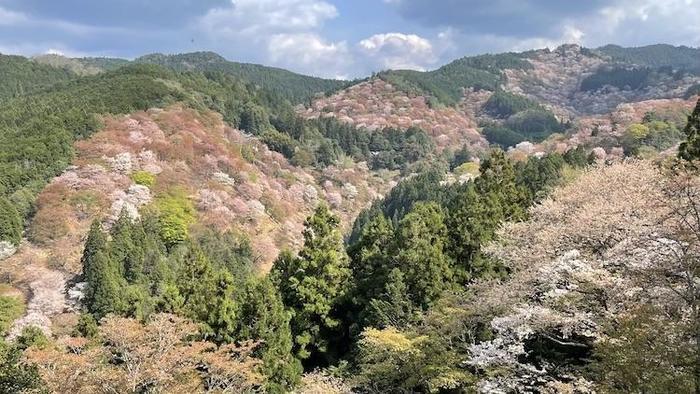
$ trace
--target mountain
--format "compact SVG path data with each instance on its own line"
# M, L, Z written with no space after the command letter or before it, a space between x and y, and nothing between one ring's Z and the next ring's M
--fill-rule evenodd
M688 112L692 107L692 97L700 91L700 76L696 69L699 61L693 48L660 45L640 48L603 47L598 49L588 49L575 45L564 45L559 48L461 58L434 71L387 71L326 97L317 97L309 108L299 108L298 113L308 118L334 117L346 123L373 128L384 126L405 127L416 125L424 127L440 147L455 150L466 144L476 151L483 150L487 141L507 148L526 141L537 143L551 136L578 134L578 119L610 113L623 104L683 99L679 109ZM585 143L592 149L596 141L581 140L579 133L577 138L564 141L559 137L557 143L563 143L566 149ZM604 147L609 151L615 144L608 142ZM676 122L674 127L683 127Z
M0 54L0 72L4 78L0 84L0 100L14 97L35 92L46 88L56 83L68 81L75 78L75 74L71 71L32 61L26 58L19 56L4 55Z
M666 44L658 44L640 47L626 48L615 45L607 45L594 50L603 55L610 57L612 61L622 63L655 68L664 67L670 67L677 70L689 70L696 71L700 70L700 48L695 48L683 46L678 47Z
M278 68L246 63L231 62L212 52L196 52L187 54L173 55L152 54L135 59L136 63L149 63L162 65L179 71L194 70L205 72L223 72L254 84L264 89L276 92L293 103L302 103L307 101L316 94L339 89L348 84L344 81L318 78L302 75Z

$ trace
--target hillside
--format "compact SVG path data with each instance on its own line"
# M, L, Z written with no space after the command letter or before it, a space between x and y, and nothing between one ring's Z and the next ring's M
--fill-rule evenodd
M70 71L35 62L20 56L0 55L0 73L3 77L2 83L0 83L0 100L1 100L32 93L49 87L57 83L68 81L74 79L75 75Z
M140 63L158 64L179 71L194 70L204 72L222 72L249 82L266 90L274 91L295 104L305 102L317 94L338 89L346 85L345 81L325 79L307 76L295 73L282 69L254 64L233 62L211 52L196 52L187 54L173 55L152 54L137 58L133 62Z
M425 128L439 147L455 150L465 143L478 152L486 146L484 140L506 148L525 141L537 143L553 135L556 140L559 134L570 135L579 133L576 128L577 121L614 112L620 105L642 103L652 111L655 104L666 99L678 103L682 111L689 111L691 102L700 85L700 76L695 69L698 61L693 55L695 49L685 47L657 46L637 48L605 47L593 50L574 45L564 45L558 48L494 55L484 55L459 59L436 70L427 72L405 71L388 71L329 96L315 99L310 107L296 110L306 118L333 117L345 123L376 128L386 125L405 127L413 125ZM584 144L592 148L597 142L578 139L568 145ZM667 59L653 62L652 58Z
M61 286L61 281L45 283L48 271L68 281L81 273L80 257L85 237L93 220L99 220L109 229L123 211L135 218L144 210L162 210L166 204L177 202L192 207L192 221L188 222L193 238L206 231L231 232L250 244L256 269L265 272L283 248L299 248L303 221L320 201L327 201L341 217L344 228L349 228L357 213L388 188L393 175L388 173L382 178L361 168L328 168L321 172L308 171L292 166L280 154L270 151L260 142L226 126L219 115L176 106L103 119L105 127L85 141L77 142L73 164L47 185L37 198L34 216L27 230L28 241L24 242L14 256L3 262L1 271L15 279L10 284L34 294L28 307L39 304L37 314L24 321L50 326L46 319L62 313L61 300L52 300L60 306L41 311L44 304L51 305L41 295L53 290L52 286Z
M450 107L433 108L428 103L425 96L406 94L382 79L374 79L353 86L328 97L316 99L311 108L298 110L305 118L317 118L336 117L339 121L363 128L376 130L388 127L403 129L417 127L426 131L440 148L460 146L464 144L485 149L486 143L477 130L477 125L474 120L457 109Z
M640 47L626 48L616 45L607 45L596 49L595 51L610 57L613 61L626 64L632 64L640 66L653 67L670 67L677 70L700 71L700 49L682 46L676 47L666 44L658 44Z

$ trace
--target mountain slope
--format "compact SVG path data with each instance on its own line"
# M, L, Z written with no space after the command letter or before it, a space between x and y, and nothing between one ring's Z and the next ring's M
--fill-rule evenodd
M658 44L646 46L627 48L615 45L607 45L596 49L595 51L602 54L610 57L613 61L628 64L632 64L649 67L670 67L677 69L696 71L700 71L700 49L683 46L677 47L666 44Z
M578 130L570 128L578 119L613 113L620 105L649 102L646 106L651 112L656 104L666 99L676 103L680 111L688 111L688 103L700 89L700 76L693 70L700 60L694 56L697 49L662 45L639 48L604 47L594 50L574 45L563 45L553 50L546 49L523 52L466 57L429 72L405 71L387 71L327 97L316 98L310 107L297 111L305 117L334 117L345 123L376 128L385 125L404 128L415 126L424 127L442 149L456 150L465 144L478 151L487 146L485 139L506 148L524 141L536 142L553 136L576 134ZM575 144L587 142L580 139L568 141ZM608 152L614 147L604 143Z
M442 106L436 108L429 105L427 98L421 95L407 94L379 77L340 91L332 96L316 99L310 109L299 109L298 113L307 118L319 118L336 117L339 121L360 127L375 130L390 127L404 130L413 127L421 128L432 137L439 148L452 147L460 147L465 144L482 150L488 145L477 130L477 125L473 118L467 116L457 108Z
M49 87L57 83L68 81L75 78L75 74L70 71L44 64L41 64L20 56L0 55L0 75L2 75L2 80L0 83L0 100L14 97L35 92Z
M291 102L296 103L306 102L316 94L338 89L346 85L345 81L325 79L302 75L278 68L246 63L231 62L212 52L197 52L192 53L173 55L153 54L140 57L134 60L135 63L141 63L156 64L180 71L221 72L245 80L266 90L274 91Z

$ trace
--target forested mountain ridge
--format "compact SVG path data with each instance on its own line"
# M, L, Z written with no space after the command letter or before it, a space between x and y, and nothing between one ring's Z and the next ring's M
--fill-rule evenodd
M222 72L249 82L267 90L273 90L292 103L305 103L317 94L335 90L347 85L346 81L319 78L298 74L283 69L255 64L232 62L212 52L195 52L184 54L174 55L152 54L140 57L134 60L135 63L148 63L161 65L179 71L194 70L204 72Z
M556 49L466 57L430 72L404 71L386 71L327 97L318 97L310 107L298 108L300 115L309 118L334 117L345 123L367 127L421 125L441 147L448 146L457 149L453 141L464 141L475 151L482 150L485 141L508 148L523 142L529 144L523 148L531 152L563 151L584 144L590 149L601 148L609 155L613 148L624 148L623 134L630 123L623 121L601 126L601 130L611 127L612 131L605 140L591 138L588 119L624 110L626 105L638 105L653 113L655 104L664 106L664 100L678 103L678 111L689 112L700 89L700 56L694 57L697 49L662 45L636 48L607 47L588 49L575 45L563 45ZM583 135L582 130L588 130L588 137ZM683 128L676 121L674 128Z

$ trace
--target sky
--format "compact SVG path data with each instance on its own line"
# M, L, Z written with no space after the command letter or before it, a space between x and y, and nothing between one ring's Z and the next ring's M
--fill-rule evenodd
M230 60L257 63L285 68L301 73L331 78L355 78L386 69L434 69L457 58L468 55L555 47L563 43L577 43L591 48L613 43L624 46L637 46L660 43L698 47L700 42L700 0L0 0L0 53L30 56L46 53L55 53L73 57L102 56L133 58L150 53L178 53L207 50L216 52Z

